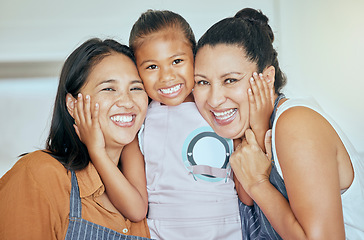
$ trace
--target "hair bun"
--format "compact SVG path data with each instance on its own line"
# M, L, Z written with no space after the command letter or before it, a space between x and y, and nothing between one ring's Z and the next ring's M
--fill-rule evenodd
M263 14L261 10L258 10L250 8L244 8L236 13L234 17L234 18L238 18L243 20L251 22L253 25L257 25L263 27L264 31L266 31L268 34L272 43L274 40L274 35L272 30L268 23L269 20L267 16Z

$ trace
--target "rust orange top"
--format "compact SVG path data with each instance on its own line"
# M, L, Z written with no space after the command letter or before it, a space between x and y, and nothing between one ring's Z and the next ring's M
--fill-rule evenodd
M0 180L0 239L64 239L67 231L69 220L71 181L71 172L67 171L61 163L48 154L41 151L36 151L21 158ZM76 173L78 181L82 206L82 218L89 221L111 229L126 235L132 235L146 237L150 237L149 230L145 219L137 223L132 222L124 218L121 214L108 211L97 198L106 190L94 166L91 162L86 168Z

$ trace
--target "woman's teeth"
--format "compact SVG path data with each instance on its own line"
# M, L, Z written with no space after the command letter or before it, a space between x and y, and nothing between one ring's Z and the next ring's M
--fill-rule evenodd
M176 92L180 89L182 84L179 84L175 86L174 87L161 89L159 90L164 94L170 94Z
M227 119L234 115L237 110L236 108L234 109L230 109L226 111L222 112L216 112L212 111L212 112L216 118L216 119L223 120Z
M112 121L124 123L131 122L133 119L132 115L118 115L116 116L112 116L111 119Z

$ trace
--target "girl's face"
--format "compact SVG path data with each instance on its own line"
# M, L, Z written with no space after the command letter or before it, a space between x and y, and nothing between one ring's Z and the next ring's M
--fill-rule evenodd
M80 90L83 96L90 95L92 107L95 103L99 103L99 121L105 140L106 147L115 146L119 147L129 143L134 139L144 120L146 113L148 103L148 99L142 82L139 76L135 65L130 58L120 53L112 52L111 55L105 57L93 67L87 79L86 83Z
M208 45L201 48L197 53L195 60L195 82L194 95L196 104L201 114L218 135L227 138L235 139L243 136L246 129L250 126L249 121L249 114L248 89L250 87L249 80L254 72L257 71L257 66L245 57L245 52L242 48L232 45L219 44L212 47Z
M142 39L140 44L135 51L137 66L140 76L142 79L146 90L150 98L167 105L178 105L185 101L186 97L189 96L194 85L193 68L194 61L192 49L190 45L178 28L176 29L170 28L146 36L145 39Z

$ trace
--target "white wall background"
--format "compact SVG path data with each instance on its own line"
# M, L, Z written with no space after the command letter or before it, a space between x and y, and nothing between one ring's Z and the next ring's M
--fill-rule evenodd
M0 63L34 62L45 61L64 61L70 52L82 42L91 37L114 38L127 45L131 27L141 13L148 9L166 9L178 12L191 24L197 39L214 23L223 18L234 15L237 11L245 7L259 8L270 18L272 27L276 35L276 44L282 69L288 75L288 84L285 91L288 96L299 95L312 95L344 130L359 152L364 152L364 98L362 94L364 87L362 70L364 51L364 18L361 12L364 7L364 1L360 0L343 1L335 0L311 0L301 1L279 0L254 0L198 1L194 0L174 1L160 0L126 1L114 0L98 1L94 0L62 1L32 0L0 0ZM43 148L48 132L52 106L58 81L56 77L50 78L0 79L0 177L16 162L18 154Z

